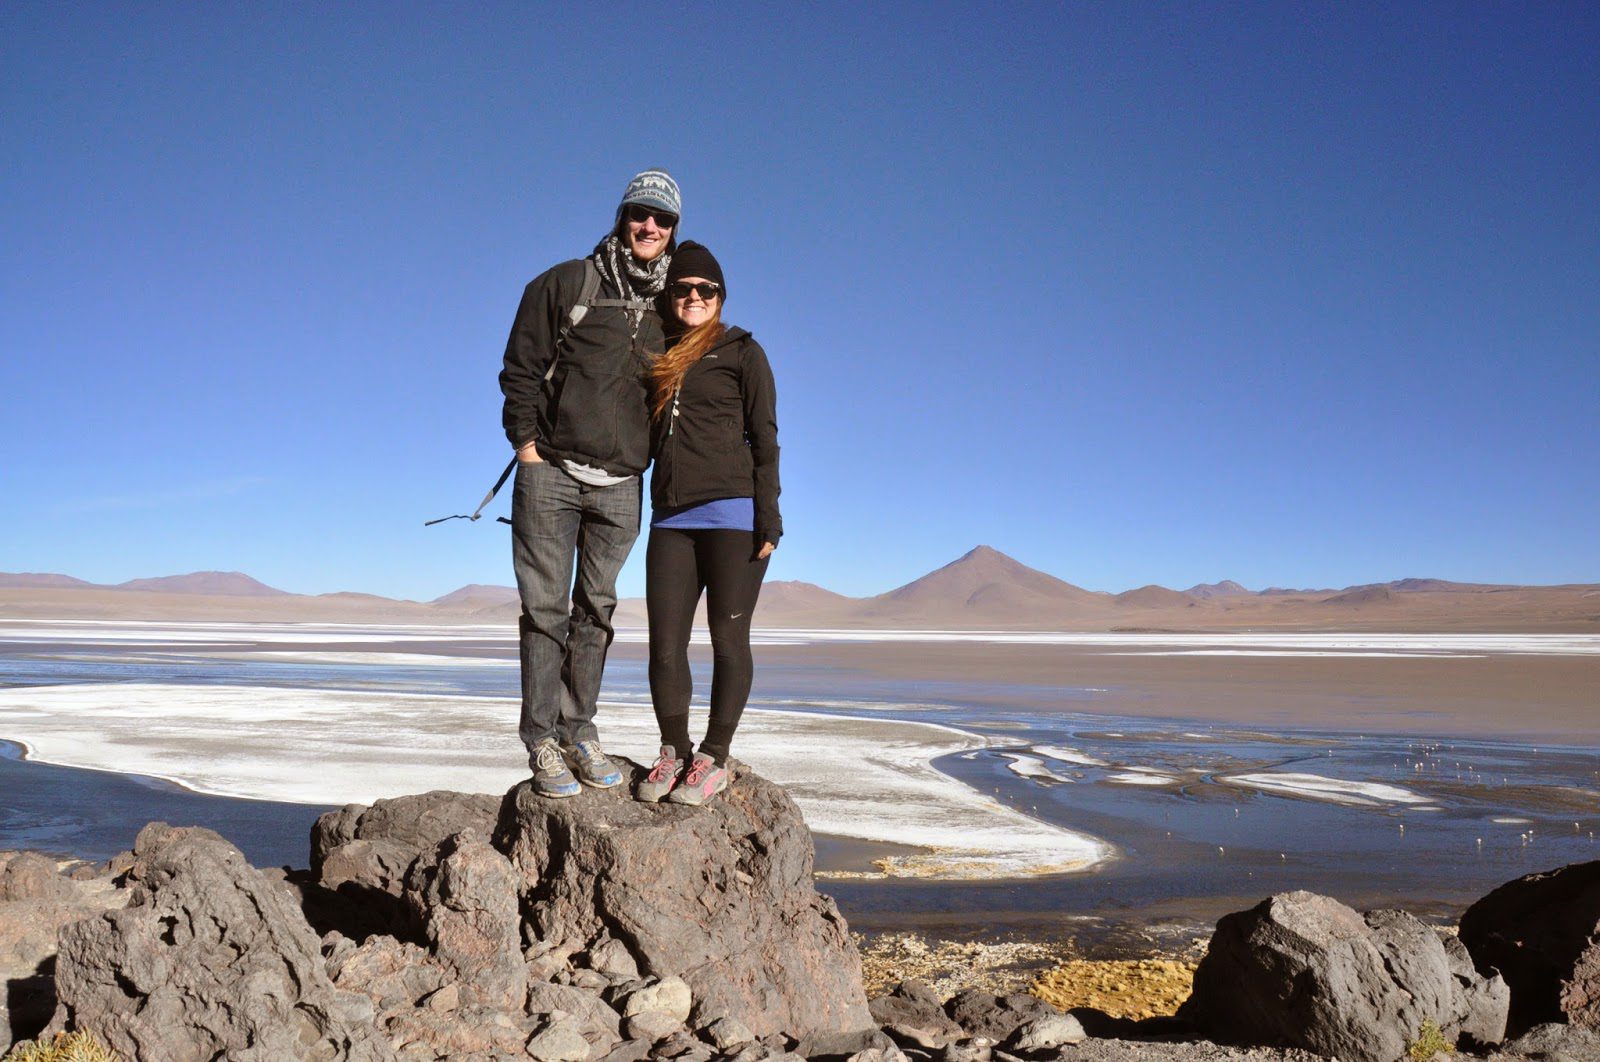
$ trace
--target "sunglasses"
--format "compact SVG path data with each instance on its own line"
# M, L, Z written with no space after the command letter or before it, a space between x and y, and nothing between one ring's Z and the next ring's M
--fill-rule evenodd
M650 208L641 204L631 204L626 207L624 216L628 221L641 224L647 220L653 218L657 226L664 229L675 228L678 222L678 216L667 212Z
M720 297L722 290L722 285L712 282L689 283L680 281L669 286L669 293L673 299L687 299L692 292L697 294L704 300L709 301Z

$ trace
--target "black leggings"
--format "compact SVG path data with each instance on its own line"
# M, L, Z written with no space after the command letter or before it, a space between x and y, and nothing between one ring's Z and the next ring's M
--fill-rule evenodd
M692 681L688 653L693 616L703 590L706 594L708 619L713 650L713 669L708 730L699 750L723 765L752 685L753 665L750 643L751 619L769 561L755 559L759 545L755 532L734 530L683 530L651 528L647 550L647 605L649 628L649 678L653 704L664 745L671 745L680 758L686 758L693 745L688 730Z

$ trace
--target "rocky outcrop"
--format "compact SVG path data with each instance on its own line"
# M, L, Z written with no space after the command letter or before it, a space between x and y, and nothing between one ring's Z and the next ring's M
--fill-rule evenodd
M434 960L444 967L449 981L459 984L459 1003L510 1011L521 1009L527 997L528 975L521 951L521 920L518 907L517 876L509 861L470 828L445 839L415 861L407 874L404 899L427 942Z
M637 802L623 789L586 792L582 800L552 801L538 797L526 783L509 793L495 832L495 847L506 853L521 876L524 915L537 939L562 941L582 951L604 940L620 941L645 976L681 978L693 991L695 1022L705 1024L734 1015L758 1037L780 1032L799 1038L826 1031L865 1029L873 1024L861 986L859 959L836 906L814 889L811 838L797 806L781 788L740 767L729 790L703 808Z
M449 837L472 828L485 838L491 835L503 798L482 794L432 791L377 802L371 806L353 804L321 816L313 826L311 837L311 868L325 887L336 888L349 880L400 896L405 872L414 858ZM340 851L357 841L366 843L351 851Z
M56 1007L54 975L58 931L63 927L124 903L127 897L108 882L84 878L82 863L62 873L54 860L36 853L0 852L0 1053L15 1040L32 1037L45 1027Z
M932 1049L942 1048L967 1036L966 1030L946 1013L940 998L922 981L908 980L898 983L889 994L875 998L868 1003L873 1020L902 1045Z
M1480 972L1498 972L1511 988L1510 1028L1515 1034L1540 1023L1563 1022L1600 1030L1600 860L1529 875L1498 887L1468 908L1460 921L1460 937Z
M312 873L255 869L224 839L208 830L152 824L142 831L113 886L110 867L71 881L40 857L0 859L1 907L56 905L68 912L15 953L28 963L53 955L50 1031L89 1027L125 1059L358 1059L537 1058L560 1062L779 1057L803 1042L824 1055L896 1048L872 1022L860 984L859 961L837 909L813 889L811 839L796 807L778 788L743 770L723 797L704 809L634 803L624 791L585 791L572 801L545 800L521 785L502 798L436 792L323 815L312 832ZM74 899L93 889L117 893L126 908L103 913ZM6 942L23 923L0 917L0 956Z
M1405 912L1376 910L1363 916L1332 899L1305 891L1276 895L1252 909L1223 917L1196 972L1193 993L1178 1015L1223 1042L1291 1045L1354 1062L1397 1062L1429 1021L1453 1044L1461 1035L1486 1044L1502 1039L1510 993L1501 979L1478 976L1464 950Z
M56 1029L91 1028L114 1050L128 1059L291 1058L361 1059L377 1057L371 1028L372 1006L366 998L337 991L326 974L317 940L289 895L250 866L236 848L209 829L175 829L158 823L145 827L135 844L136 863L128 874L137 883L126 908L69 925L61 931L55 976L59 1005L51 1025Z
M127 1059L542 1059L548 1062L753 1062L807 1058L831 1062L1023 1062L1141 1059L1288 1059L1336 1056L1350 1062L1397 1061L1430 1023L1459 1044L1494 1044L1503 1034L1511 994L1500 977L1480 975L1465 943L1394 910L1360 914L1324 896L1289 892L1221 920L1180 1017L1118 1022L1087 1008L1068 1014L1035 997L966 990L945 1001L916 981L868 1003L862 996L859 961L837 910L811 886L811 840L792 802L776 787L741 769L731 790L705 808L637 804L621 791L586 791L570 801L543 800L521 785L502 798L436 793L329 813L312 834L317 874L253 869L228 842L206 830L149 825L130 854L105 866L59 873L51 860L0 855L0 967L27 975L8 979L12 1016L27 984L46 990L55 1029L90 1028ZM1596 1034L1578 1024L1541 1025L1491 1058L1583 1059L1592 1055ZM1564 916L1585 897L1580 876L1557 880L1564 891L1514 906L1532 924L1541 904ZM1573 1000L1589 951L1581 949L1558 999ZM1525 929L1519 947L1545 939Z

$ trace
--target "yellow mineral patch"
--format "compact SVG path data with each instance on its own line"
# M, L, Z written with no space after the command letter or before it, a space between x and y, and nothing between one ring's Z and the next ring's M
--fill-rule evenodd
M1179 959L1156 958L1126 961L1069 960L1041 974L1028 988L1031 993L1064 1010L1080 1007L1094 1008L1115 1017L1138 1020L1173 1014L1191 992L1196 964Z

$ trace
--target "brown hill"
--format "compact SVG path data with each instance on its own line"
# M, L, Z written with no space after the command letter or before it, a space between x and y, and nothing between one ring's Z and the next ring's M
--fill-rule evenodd
M1563 631L1600 633L1600 585L1513 586L1412 578L1329 590L1283 590L1229 593L1207 598L1150 585L1116 596L1088 591L1025 565L989 547L978 547L950 564L885 594L854 599L805 582L775 581L765 586L755 620L758 626L784 628L1014 629L1103 631L1124 628L1175 630ZM512 587L473 584L424 604L349 592L309 596L283 593L237 573L203 573L103 586L59 574L0 573L0 619L198 620L442 624L515 624L519 607ZM617 626L642 626L646 621L644 602L638 598L621 601L615 619ZM1227 590L1227 582L1206 587Z
M242 573L206 571L179 575L131 580L115 585L112 589L131 591L219 596L252 597L287 596L286 592L266 585Z
M475 610L504 605L518 605L518 593L515 587L489 584L469 584L432 600L428 604L445 608Z
M982 625L1028 626L1040 621L1048 624L1065 622L1102 612L1109 607L1109 595L1088 591L1025 565L989 546L978 546L955 561L899 588L863 601L859 607L852 610L856 626L871 626L878 622L903 623L926 627Z
M1157 585L1151 584L1115 596L1114 600L1118 606L1129 608L1186 608L1196 603L1196 599L1186 594Z
M48 573L0 573L0 588L50 588L91 587L97 585L67 575Z
M1197 584L1183 593L1195 598L1206 599L1252 595L1252 591L1232 580L1223 580L1217 583L1205 584Z

